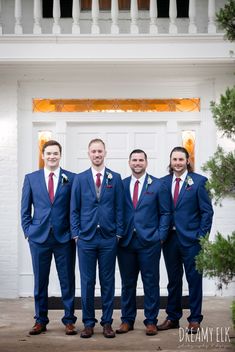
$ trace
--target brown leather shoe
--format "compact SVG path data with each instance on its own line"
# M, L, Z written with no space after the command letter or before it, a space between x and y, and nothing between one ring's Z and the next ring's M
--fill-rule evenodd
M151 336L153 336L157 334L157 326L154 324L150 324L146 325L146 335Z
M190 322L187 329L188 334L197 334L197 333L200 329L200 323L196 322Z
M177 321L168 320L166 319L163 323L157 326L157 328L159 331L171 329L179 328L179 321L175 320Z
M93 327L87 326L86 328L85 326L80 335L81 338L88 338L92 337L93 333L94 335L94 331Z
M104 337L109 338L113 338L115 337L115 333L112 328L111 324L104 324L103 327L103 333Z
M39 323L35 323L35 324L29 332L30 335L38 335L47 330L46 325Z
M121 334L126 333L134 329L133 326L126 322L122 322L120 326L116 331L117 334Z
M66 324L65 329L65 334L68 335L76 335L77 333L77 331L74 324L70 323L71 324Z

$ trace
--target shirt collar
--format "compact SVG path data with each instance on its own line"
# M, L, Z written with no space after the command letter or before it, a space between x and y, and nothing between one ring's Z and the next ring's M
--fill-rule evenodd
M186 171L180 176L181 181L183 181L184 182L188 173L188 170L184 170ZM174 173L173 175L173 184L175 182L176 178L178 178Z
M103 176L104 178L105 167L100 171L95 170L92 166L91 169L93 177L96 177L97 173L100 173L102 178Z
M138 179L133 175L131 177L132 182L134 182L135 183L137 179L141 185L142 184L143 184L145 180L146 174L146 173Z
M55 177L59 178L60 172L60 167L53 171L49 170L48 169L44 167L44 173L45 177L49 177L49 175L52 171L53 172Z

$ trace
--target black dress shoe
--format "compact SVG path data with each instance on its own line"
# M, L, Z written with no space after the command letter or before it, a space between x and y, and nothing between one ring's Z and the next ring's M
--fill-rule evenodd
M93 327L91 327L87 326L86 328L85 326L80 335L81 338L88 338L92 337L93 333L94 335L94 331Z
M38 335L47 330L46 325L39 323L35 323L35 324L29 332L30 335Z
M104 337L109 338L113 338L115 337L115 333L112 328L111 325L112 324L104 324L103 327L103 333Z
M166 319L163 323L157 326L158 330L161 331L166 330L179 328L179 322L178 320L172 321L174 320L168 320Z
M132 327L134 326L126 322L122 322L120 326L116 331L117 334L123 334L133 330L134 328Z

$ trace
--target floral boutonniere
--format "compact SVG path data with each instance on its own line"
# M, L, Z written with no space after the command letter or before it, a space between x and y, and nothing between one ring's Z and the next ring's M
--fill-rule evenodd
M66 174L62 173L61 178L62 176L61 184L62 182L62 186L63 185L69 182L68 176Z
M186 190L192 189L191 188L194 183L193 179L189 176L188 175L185 181L186 185L186 187L185 185Z
M148 175L146 186L146 192L149 186L150 185L151 185L153 181L151 177Z
M108 172L106 172L106 188L112 188L112 185L110 183L113 177L112 173Z

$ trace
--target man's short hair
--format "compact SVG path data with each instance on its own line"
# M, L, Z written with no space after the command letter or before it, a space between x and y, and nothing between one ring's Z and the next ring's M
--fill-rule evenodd
M147 155L143 150L139 149L136 149L132 151L129 156L129 160L130 160L133 154L138 153L138 154L143 153L146 161L147 161Z
M62 153L62 147L60 143L54 140L50 140L48 141L43 145L42 150L43 155L45 150L48 146L53 146L55 145L59 147L60 153L61 155Z
M103 140L99 138L94 138L96 139L93 139L89 142L88 147L89 149L91 145L91 144L96 143L102 143L104 147L104 149L106 149L105 144Z

